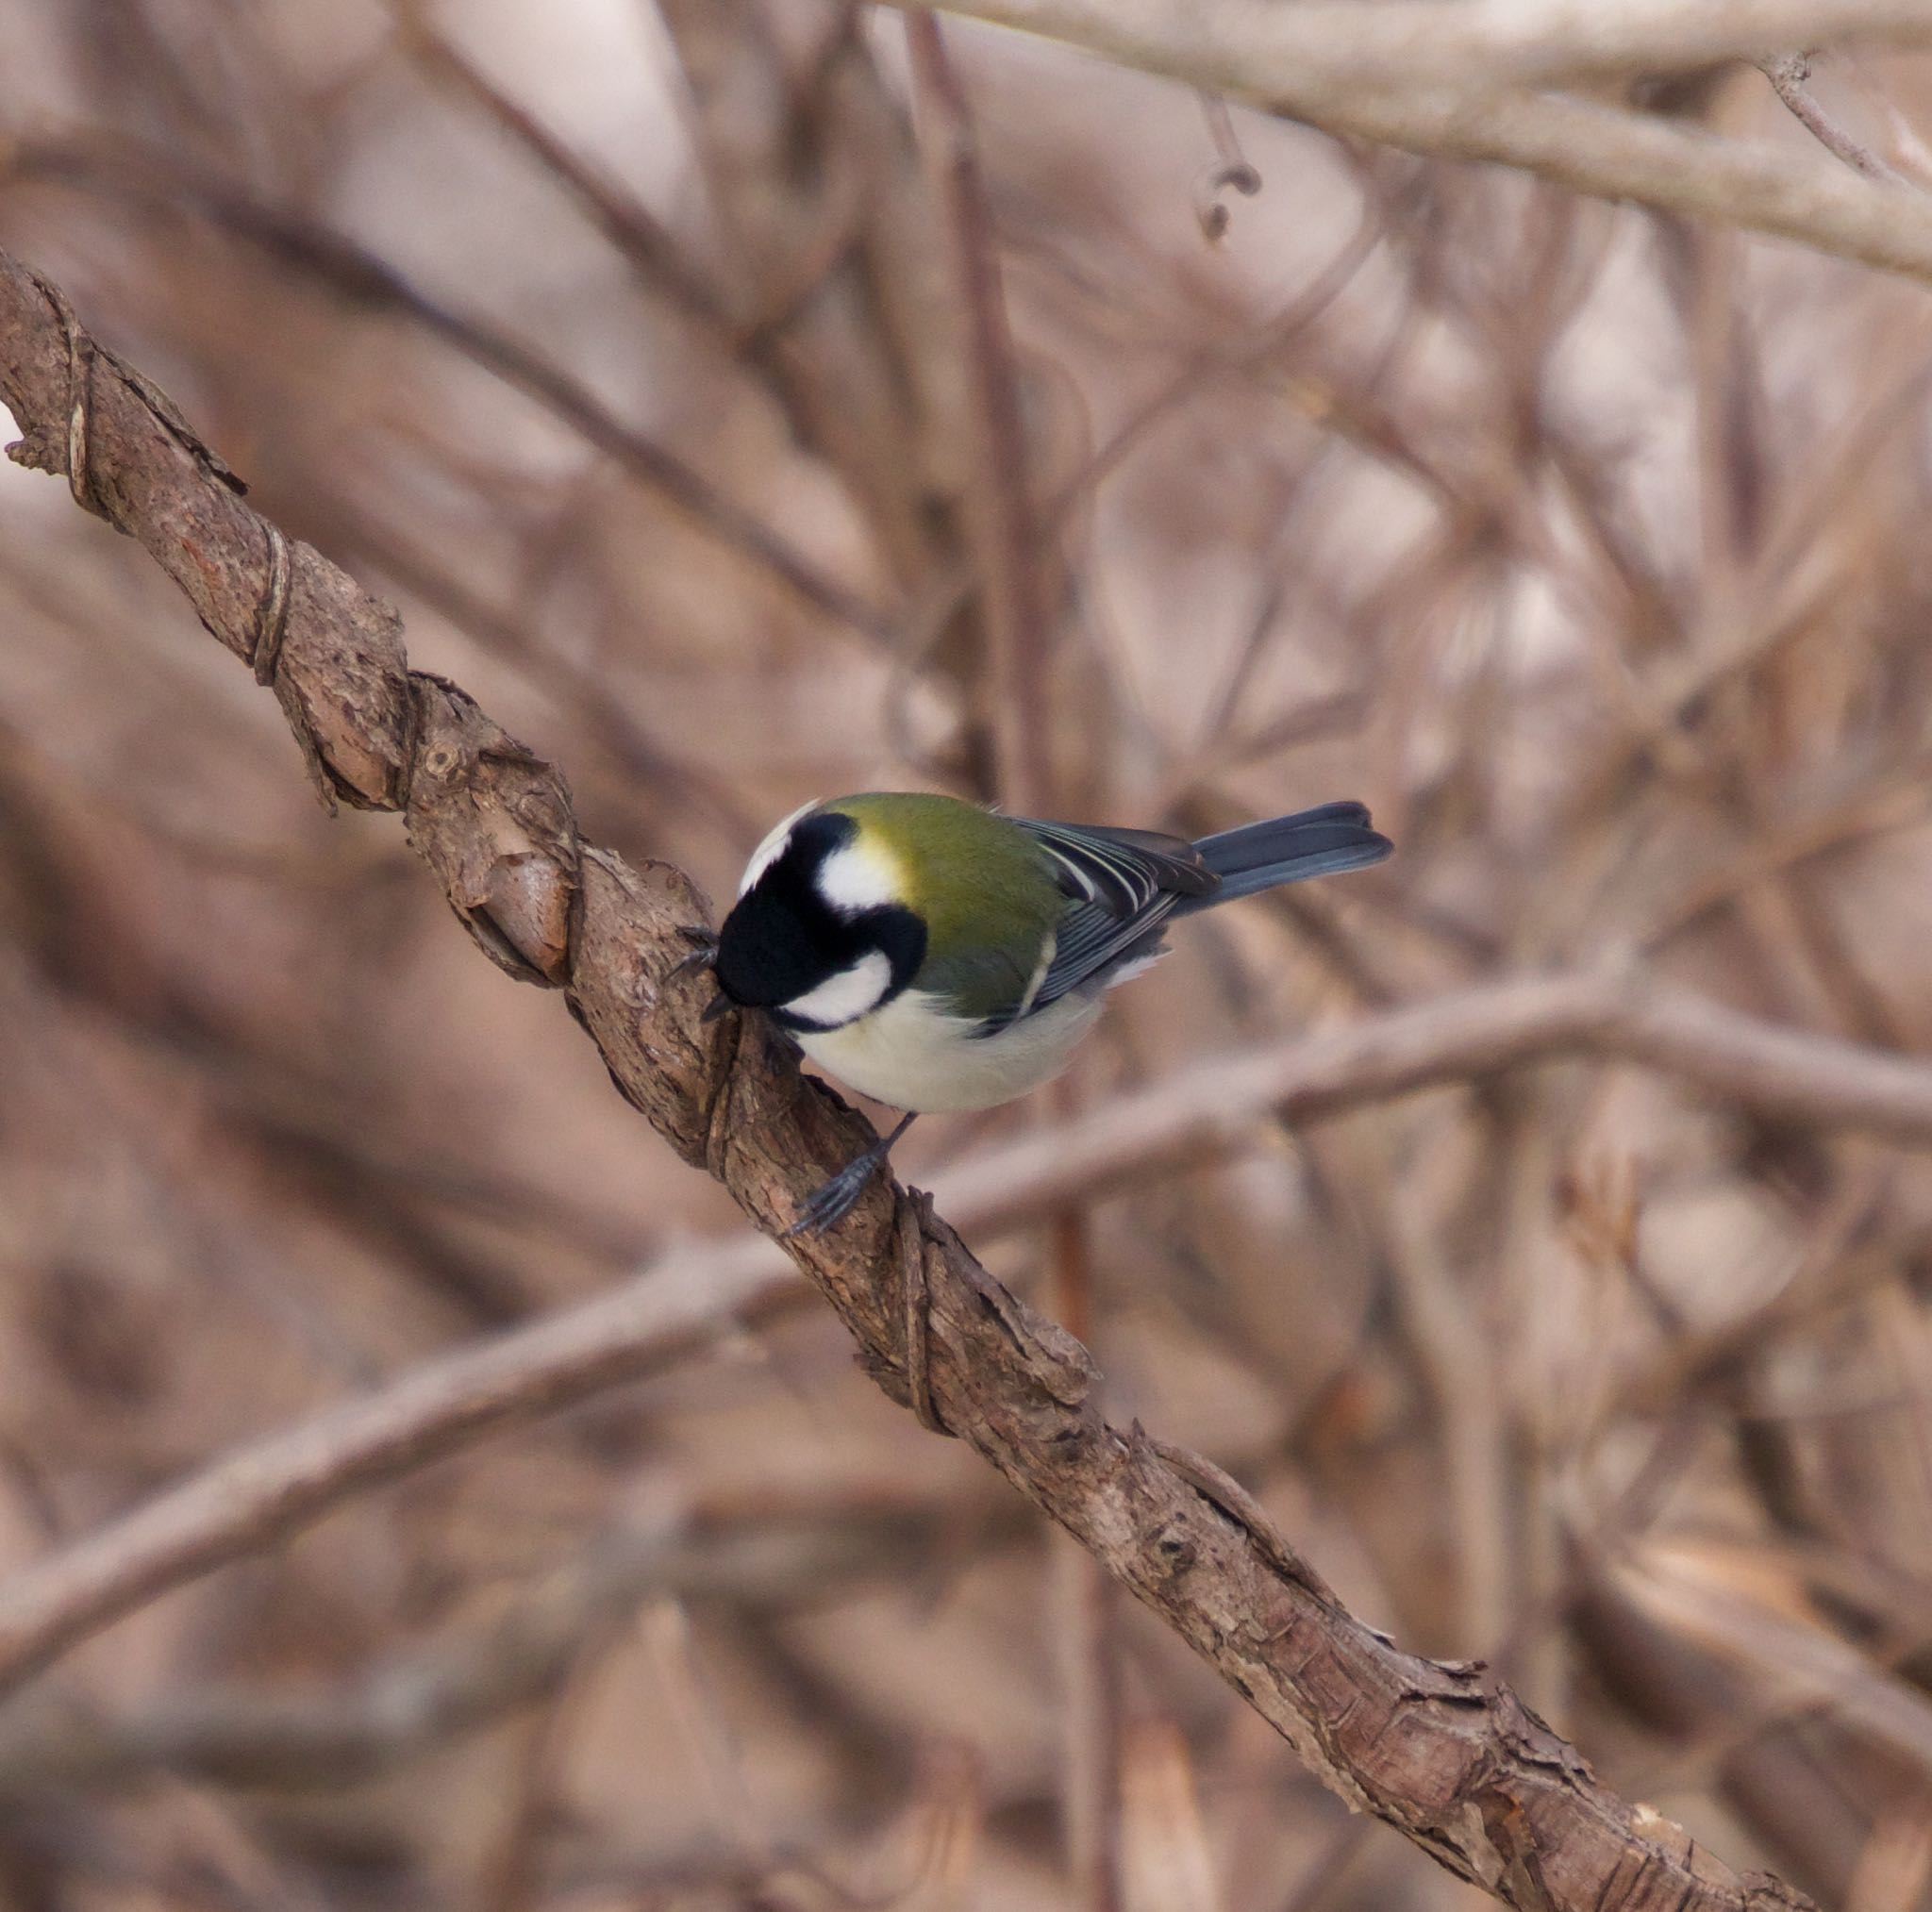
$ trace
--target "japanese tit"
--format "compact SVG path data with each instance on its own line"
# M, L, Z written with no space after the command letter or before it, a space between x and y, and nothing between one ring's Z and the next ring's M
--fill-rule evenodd
M763 1009L813 1060L863 1095L908 1111L901 1123L812 1196L796 1228L824 1228L844 1213L917 1112L981 1109L1019 1096L1059 1073L1099 1016L1106 990L1145 969L1160 952L1170 920L1291 881L1374 865L1392 851L1359 803L1340 802L1193 841L1142 831L1067 824L1004 816L944 795L875 792L808 804L775 827L753 854L711 958L720 992L706 1017L738 1006Z

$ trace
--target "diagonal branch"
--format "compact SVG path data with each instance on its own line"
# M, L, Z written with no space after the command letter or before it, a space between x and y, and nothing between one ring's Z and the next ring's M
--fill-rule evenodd
M640 1379L794 1303L803 1293L791 1271L771 1244L754 1238L717 1252L676 1259L603 1297L418 1366L393 1382L286 1430L241 1448L126 1514L0 1582L0 1693L15 1688L80 1641L159 1594L238 1558L277 1545L363 1491L422 1469L498 1431L558 1412L596 1392Z
M787 587L802 602L840 623L877 640L886 635L887 619L675 451L612 413L582 381L521 341L428 294L386 259L324 225L289 215L225 178L135 143L48 141L17 143L6 156L7 167L18 177L58 182L118 196L148 211L187 208L283 264L319 279L347 298L402 314L542 408L637 481L686 514L693 524Z
M1241 4L1198 9L1156 0L957 0L949 11L1041 35L1335 133L1365 138L1425 156L1507 165L1577 191L1739 226L1919 279L1932 280L1932 198L1856 176L1834 165L1761 141L1725 138L1580 97L1498 88L1507 63L1446 78L1424 66L1370 76L1344 63L1327 64L1295 40L1309 15L1339 10ZM1367 24L1407 9L1377 7L1340 9ZM1433 4L1421 9L1439 22L1459 8ZM1918 32L1932 36L1932 25L1919 8ZM1616 19L1619 8L1599 8L1603 20Z
M386 1656L338 1690L298 1694L195 1681L136 1710L97 1714L68 1691L14 1709L0 1726L0 1800L16 1800L55 1787L135 1783L159 1770L256 1788L354 1786L440 1743L475 1732L554 1692L591 1645L646 1604L665 1598L781 1609L845 1581L891 1576L938 1540L942 1510L926 1505L836 1506L804 1517L700 1504L665 1520L607 1531L563 1569L533 1577L504 1611L478 1629Z
M1825 148L1864 176L1894 185L1909 184L1897 171L1831 117L1820 105L1809 90L1810 61L1801 54L1785 54L1763 58L1757 63L1786 108Z
M1269 1116L1305 1126L1378 1102L1567 1055L1625 1059L1674 1074L1744 1106L1821 1127L1848 1127L1932 1148L1932 1070L1836 1040L1775 1029L1683 992L1585 977L1536 979L1489 986L1241 1056L1219 1056L1082 1116L972 1156L941 1173L936 1196L958 1222L988 1239L1079 1202L1239 1150ZM653 1372L799 1302L806 1291L774 1244L756 1238L679 1255L606 1294L425 1363L361 1397L237 1450L127 1513L0 1582L0 1694L154 1597L238 1558L279 1545L353 1497L491 1437Z
M1538 85L1592 75L1659 74L1852 39L1918 48L1932 44L1932 20L1920 0L1381 0L1370 7L1354 0L1193 0L1184 7L1170 0L960 0L947 8L1094 47L1136 64L1121 46L1134 38L1158 34L1186 39L1209 57L1247 61L1253 89L1268 88L1296 75L1324 89L1344 86L1407 91L1429 82ZM1119 35L1113 47L1101 47L1098 35Z
M310 547L291 541L243 502L240 486L154 388L90 339L52 283L0 254L0 392L24 431L18 461L66 474L77 501L138 538L178 584L209 631L273 687L326 792L361 806L402 810L409 837L478 945L511 975L560 989L623 1091L688 1162L708 1169L766 1234L783 1229L808 1192L860 1145L866 1127L744 1017L700 1025L697 989L675 974L705 901L682 873L661 863L636 870L581 841L564 781L447 682L406 668L397 618ZM1087 1350L990 1277L924 1201L875 1185L832 1235L791 1239L787 1250L858 1341L862 1364L888 1394L904 1402L914 1372L938 1421L978 1451L1213 1665L1342 1797L1397 1827L1443 1865L1519 1906L1720 1912L1795 1901L1775 1884L1740 1880L1651 1811L1640 1812L1599 1785L1581 1757L1477 1665L1441 1666L1402 1653L1342 1608L1248 1498L1206 1464L1102 1416Z
M1922 1148L1932 1147L1932 1066L1834 1039L1774 1026L1690 992L1630 973L1525 978L1473 989L1336 1030L1208 1061L1059 1127L1034 1132L963 1162L941 1182L949 1208L976 1213L996 1201L1001 1224L1039 1218L1061 1203L1132 1185L1154 1168L1174 1168L1224 1156L1244 1143L1258 1120L1270 1113L1299 1125L1423 1089L1482 1077L1541 1059L1581 1054L1632 1062L1672 1075L1768 1118L1875 1135Z

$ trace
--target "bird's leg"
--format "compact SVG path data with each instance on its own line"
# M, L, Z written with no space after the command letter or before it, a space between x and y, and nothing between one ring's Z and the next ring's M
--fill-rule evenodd
M693 945L691 952L673 965L667 973L667 981L675 981L687 975L712 971L715 966L719 944L718 933L704 925L679 925L675 933ZM699 1016L701 1023L712 1023L737 1006L715 984L713 993Z
M785 1238L803 1233L820 1233L842 1218L859 1197L874 1173L886 1163L891 1149L916 1119L916 1112L908 1112L887 1136L874 1143L825 1182L804 1203L798 1220L783 1233Z

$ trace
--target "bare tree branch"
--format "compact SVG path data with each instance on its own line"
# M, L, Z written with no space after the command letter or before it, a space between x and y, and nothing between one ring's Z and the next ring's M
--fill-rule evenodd
M1218 1057L1085 1115L969 1158L939 1175L936 1197L959 1222L987 1239L1092 1197L1241 1149L1270 1114L1302 1126L1383 1100L1566 1055L1625 1058L1674 1073L1746 1106L1820 1126L1862 1128L1932 1147L1932 1070L1834 1040L1776 1030L1685 993L1574 977L1483 988L1247 1056ZM608 1294L427 1363L316 1419L238 1450L147 1503L0 1583L0 1690L13 1685L160 1592L293 1536L362 1490L414 1471L491 1435L648 1374L795 1303L805 1294L777 1248L760 1239L691 1251Z
M1498 90L1496 66L1453 84L1409 67L1371 80L1347 65L1325 66L1291 38L1315 9L1240 6L1197 11L1145 0L966 0L949 10L1041 35L1338 133L1367 138L1424 156L1506 164L1578 191L1732 224L1921 279L1932 280L1932 202L1764 142L1728 139L1579 97ZM1365 24L1404 8L1339 9ZM1420 9L1435 22L1457 9L1430 7ZM1921 12L1920 34L1932 32Z
M1022 398L1022 377L1011 332L999 253L966 95L936 15L916 12L906 23L921 150L941 216L959 336L957 356L968 374L966 522L978 584L979 688L991 740L991 793L1006 809L1022 814L1055 814L1051 733L1052 627L1041 580L1043 547ZM1062 1820L1075 1888L1084 1912L1118 1912L1123 1901L1120 1673L1113 1586L1091 1555L1065 1544L1053 1559L1053 1594L1061 1649L1063 1743ZM1050 1218L1051 1305L1060 1322L1082 1339L1091 1335L1091 1270L1084 1217L1071 1206ZM1077 1077L1070 1072L1051 1087L1051 1106L1062 1116L1075 1105Z
M671 1263L597 1301L415 1368L385 1388L238 1451L123 1517L0 1583L0 1689L19 1684L75 1644L158 1594L229 1561L283 1541L359 1491L418 1470L499 1428L559 1410L592 1393L645 1374L794 1302L804 1291L772 1245L756 1239Z
M736 1517L697 1507L671 1521L608 1532L564 1567L534 1577L487 1626L389 1655L336 1690L289 1693L200 1683L119 1714L95 1713L65 1694L13 1708L0 1733L0 1797L25 1795L49 1787L130 1782L161 1768L219 1782L295 1788L362 1784L375 1773L485 1726L553 1691L595 1638L652 1600L710 1601L782 1609L819 1599L846 1583L902 1571L934 1539L939 1511L901 1505L870 1509L855 1506L811 1518Z
M866 1127L744 1016L701 1026L697 990L676 973L705 902L682 873L660 863L638 871L581 842L563 781L449 683L406 668L396 618L308 546L293 543L243 502L238 482L154 387L90 339L52 283L0 254L0 391L24 431L18 461L66 474L77 501L137 537L183 590L208 630L275 689L325 790L361 806L403 810L409 838L481 948L510 974L560 989L624 1092L690 1164L706 1167L767 1234L789 1225L806 1194L860 1145ZM917 1371L941 1423L980 1452L1212 1664L1341 1796L1396 1826L1448 1868L1523 1908L1734 1908L1801 1902L1772 1882L1739 1879L1653 1812L1636 1810L1599 1785L1583 1759L1478 1665L1440 1665L1402 1653L1342 1608L1249 1499L1197 1460L1101 1415L1087 1351L993 1281L922 1199L875 1184L836 1231L786 1245L858 1341L868 1372L901 1401ZM925 1306L904 1306L914 1270Z
M1932 44L1932 21L1916 0L1619 0L1614 7L1580 0L1382 0L1382 4L1271 5L1268 0L1214 0L1180 7L1157 0L971 0L946 8L1082 43L1137 64L1122 48L1132 41L1182 35L1206 58L1253 61L1247 91L1266 90L1294 75L1320 86L1410 88L1436 79L1483 85L1539 84L1591 74L1658 73L1852 39L1910 46Z
M1040 1217L1066 1200L1128 1185L1156 1166L1171 1167L1222 1156L1248 1140L1257 1119L1269 1112L1302 1124L1372 1102L1558 1055L1592 1055L1641 1063L1765 1115L1824 1128L1857 1130L1923 1146L1932 1145L1932 1067L1828 1038L1775 1027L1701 997L1632 975L1535 978L1472 990L1246 1055L1220 1057L1111 1103L1063 1127L1036 1132L963 1163L939 1183L949 1210L971 1213L997 1199L1002 1223Z
M971 400L963 424L969 454L968 526L978 584L996 795L1001 803L1023 814L1041 813L1049 803L1044 681L1049 632L1038 574L1040 556L1019 384L996 242L987 208L963 91L934 16L917 12L908 19L908 47L920 112L919 133L935 201L941 208L959 341L958 357L969 371Z
M5 161L19 176L55 180L119 195L150 209L180 205L191 208L280 261L321 279L346 297L402 313L549 412L632 477L684 511L700 526L789 588L802 602L841 624L878 640L887 633L886 618L842 583L834 579L683 457L637 426L614 415L583 382L521 341L431 297L378 255L321 225L291 216L219 175L179 165L162 154L135 144L55 142L18 144Z

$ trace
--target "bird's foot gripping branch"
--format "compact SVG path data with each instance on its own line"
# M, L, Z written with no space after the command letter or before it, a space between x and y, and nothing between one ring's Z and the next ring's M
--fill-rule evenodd
M691 881L663 863L637 869L581 840L564 780L447 682L407 669L397 617L309 546L282 539L152 384L92 341L50 282L0 254L0 391L23 430L17 460L67 475L78 501L147 547L218 640L272 686L326 800L403 813L409 839L480 948L514 977L560 989L624 1094L688 1161L717 1177L761 1231L781 1236L808 1194L870 1139L863 1122L813 1082L757 1018L700 1023L706 989L688 973L688 928L709 915ZM835 1231L790 1237L786 1249L855 1337L863 1367L891 1396L974 1447L1189 1642L1285 1737L1329 1787L1398 1829L1447 1867L1517 1905L1568 1912L1695 1912L1802 1903L1771 1881L1739 1879L1668 1823L1603 1788L1576 1753L1476 1667L1442 1667L1404 1654L1346 1611L1248 1499L1207 1463L1104 1417L1086 1349L989 1276L927 1204L874 1180ZM196 1548L85 1549L65 1598L42 1599L29 1626L0 1586L0 1667L17 1680L63 1646L218 1558L280 1537L377 1471L318 1479L312 1460L279 1509L222 1538L220 1511ZM43 1561L36 1585L62 1584Z

